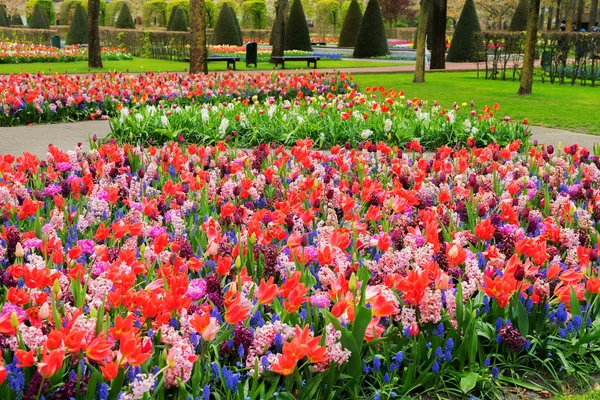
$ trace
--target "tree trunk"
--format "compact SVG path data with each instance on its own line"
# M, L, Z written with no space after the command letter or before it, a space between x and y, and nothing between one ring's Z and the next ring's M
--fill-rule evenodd
M539 20L538 25L538 31L542 31L544 26L544 25L545 7L541 7Z
M554 29L557 30L559 29L561 21L561 0L557 0L557 5L556 9L555 22Z
M591 4L590 15L588 26L588 31L593 26L597 26L598 18L598 0L592 0Z
M578 0L577 7L576 22L577 32L582 26L582 20L584 8L584 0Z
M207 51L206 40L206 17L205 0L190 0L190 30L191 34L190 53L190 73L208 73Z
M275 6L276 14L272 30L271 37L272 50L270 62L275 63L274 57L282 57L284 54L285 24L285 16L288 5L288 0L276 0Z
M432 0L421 0L419 16L419 23L417 29L417 39L416 62L413 83L425 83L425 54L426 40L427 24L432 5Z
M533 83L535 54L537 38L537 33L540 5L540 0L530 0L528 16L528 21L525 42L525 51L520 83L520 87L518 91L518 95L525 96L532 94L532 87Z
M89 23L88 34L88 68L102 68L103 66L101 55L101 51L99 27L100 0L89 0L88 5L88 19Z
M552 18L553 8L551 5L548 10L548 15L547 19L546 30L548 31L552 30Z
M446 41L447 4L446 0L433 0L431 13L432 15L430 19L431 23L430 31L432 36L430 49L431 51L431 62L430 69L445 69Z
M576 0L571 0L569 1L565 0L565 4L566 24L566 32L572 32L573 18L573 16L576 4Z

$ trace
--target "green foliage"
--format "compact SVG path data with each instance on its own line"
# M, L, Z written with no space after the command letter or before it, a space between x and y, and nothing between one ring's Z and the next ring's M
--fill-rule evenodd
M106 7L106 14L104 20L105 25L110 26L116 26L116 19L122 7L126 2L125 0L111 0Z
M129 9L128 3L124 3L120 10L119 15L116 22L116 28L123 29L135 29L135 23L132 17L131 13Z
M23 21L21 15L17 13L18 14L16 14L12 16L10 25L14 27L21 26L23 26Z
M286 25L284 43L284 50L297 50L312 51L311 42L307 23L302 4L300 0L294 0L292 4Z
M81 44L88 44L88 34L89 28L87 15L84 8L81 4L76 4L75 11L71 20L71 24L68 32L66 41L66 45Z
M361 3L356 0L352 0L351 2L345 2L341 9L347 4L347 10L340 34L338 44L339 47L354 47L356 42L356 38L358 31L355 27L360 26L362 19Z
M221 8L214 31L213 45L234 45L239 46L241 43L232 12L228 4L224 3Z
M340 9L339 2L336 0L319 0L316 5L316 13L317 27L320 31L324 32L328 30L328 28L332 28L333 32L336 32L342 22L340 15L341 14Z
M242 3L242 25L246 29L268 29L267 6L265 0L252 0Z
M45 13L48 23L54 25L56 20L56 16L55 12L54 3L50 0L28 0L25 6L25 11L27 22L31 20L34 10L35 5L39 5Z
M353 56L357 58L364 58L384 56L389 53L386 32L380 7L377 0L369 0L369 1L357 33Z
M49 29L49 22L47 18L46 14L40 5L36 4L34 7L32 16L29 20L29 27L32 29Z
M234 12L237 16L240 12L240 3L235 0L220 0L218 3L220 8L224 3L227 3L230 8L230 10Z
M527 20L528 16L529 0L520 0L514 13L510 23L509 30L512 31L527 31Z
M172 23L175 15L178 8L178 6L175 6L172 10L168 18L168 21L166 25L166 30L169 31L171 30Z
M234 23L235 23L236 31L238 35L239 39L239 44L242 45L243 43L243 35L237 15L236 11L230 6L230 11L233 17Z
M99 25L102 26L106 25L105 20L106 20L107 8L107 4L105 0L99 0L100 6ZM87 15L88 9L88 0L83 0L83 2L82 3Z
M154 18L156 18L156 24L159 26L165 26L166 22L166 14L167 2L164 0L149 0L142 5L142 24L145 28L154 25Z
M8 27L9 25L9 21L5 6L2 4L0 4L0 27Z
M82 0L64 0L60 6L59 14L58 18L61 25L68 25L72 18L74 14L75 8L78 4L82 4Z
M341 21L345 21L346 16L350 6L352 2L352 0L348 0L344 2L343 2L341 6ZM361 21L362 19L362 14L364 11L364 4L361 2L357 2L360 10L361 16ZM359 26L361 22L359 22L357 26Z
M186 22L189 27L190 16L190 0L172 0L167 2L166 19L169 20L173 12L174 7L177 7L183 10L186 18ZM206 16L206 20L207 28L214 28L216 21L217 15L216 6L212 0L206 0L205 3Z
M176 31L183 32L187 31L187 25L184 11L180 8L177 8L174 14L173 20L170 29L172 31Z
M481 31L474 0L467 0L463 8L454 32L449 50L447 56L447 61L452 62L461 62L474 61L475 57L474 53L479 53L481 45L477 45L474 41L475 37L474 34Z

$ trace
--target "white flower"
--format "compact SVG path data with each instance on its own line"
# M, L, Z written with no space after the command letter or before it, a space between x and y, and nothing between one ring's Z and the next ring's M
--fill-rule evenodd
M304 122L304 118L300 115L297 116L298 124L302 124Z
M384 122L384 131L385 133L389 133L390 132L392 127L392 123L391 119L386 119Z
M474 127L472 127L471 132L473 134L477 134L478 130L478 128Z
M227 131L227 129L229 125L229 121L227 118L223 118L219 127L219 131L221 135L225 135Z
M142 121L144 118L142 114L138 113L137 114L136 112L135 117L138 123Z
M203 123L208 123L209 119L209 114L207 109L206 108L202 108L201 111L201 116Z
M272 118L276 110L276 106L275 105L271 105L268 110L267 114L269 118Z
M167 117L168 116L162 115L160 118L162 126L166 128L169 126L169 121Z
M373 131L368 129L365 129L361 134L361 138L366 140L367 139L373 134Z
M471 130L471 121L468 119L467 118L464 122L464 128L465 132L469 133L468 132Z

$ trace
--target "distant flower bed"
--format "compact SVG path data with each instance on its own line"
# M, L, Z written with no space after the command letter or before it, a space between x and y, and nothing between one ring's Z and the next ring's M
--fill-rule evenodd
M55 47L49 46L26 44L4 43L0 43L0 64L13 64L43 62L71 62L87 60L88 49L79 45L67 46L59 49ZM124 49L112 47L104 47L102 50L102 59L107 61L122 60L133 60L133 56Z
M246 61L246 46L239 46L220 45L216 46L208 46L209 54L221 56L231 56L240 57L241 61ZM284 56L302 56L311 55L318 56L322 58L341 60L341 54L310 52L298 50L289 50L284 52ZM271 56L271 48L257 48L257 62L264 63L269 61Z
M412 48L413 46L413 42L408 40L389 39L391 40L388 40L388 45L393 48Z

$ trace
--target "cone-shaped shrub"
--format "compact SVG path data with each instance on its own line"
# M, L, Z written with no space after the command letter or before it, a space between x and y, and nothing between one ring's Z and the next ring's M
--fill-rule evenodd
M239 37L230 7L227 3L224 3L221 8L214 30L214 37L213 41L215 45L239 45Z
M13 26L23 26L23 22L22 17L18 14L16 14L12 16L11 23L10 25Z
M169 31L171 30L173 21L176 13L179 8L178 6L174 6L169 17L169 19L166 26L166 30Z
M338 45L340 47L354 47L358 30L356 28L360 26L362 19L362 12L359 4L357 0L352 0L348 8L342 27L339 38Z
M230 11L232 15L234 23L235 23L237 33L239 38L238 42L238 46L241 46L243 43L243 35L237 15L235 11L232 7L230 7Z
M387 55L389 52L386 33L380 7L377 0L369 0L368 4L362 19L356 38L354 50L354 57L359 58L365 58L383 56Z
M509 30L512 31L527 31L527 22L529 6L529 0L520 0L514 13L510 23Z
M81 4L77 4L71 22L67 36L66 45L81 44L88 44L88 30L89 32L87 14L84 8Z
M9 23L4 5L0 4L0 27L8 27L9 25Z
M187 31L187 26L185 12L180 8L176 8L178 9L174 11L175 17L174 15L173 19L170 31L176 31L183 32Z
M302 4L300 0L294 0L292 4L285 28L284 49L287 50L295 50L312 51L310 35L309 34L308 26Z
M47 18L46 14L42 8L37 4L36 4L29 22L29 27L33 29L49 29L49 22Z
M454 32L449 50L447 56L447 61L452 62L461 62L474 61L479 50L474 48L474 33L481 31L474 1L472 0L466 0Z
M121 29L135 29L135 24L130 11L127 3L124 3L119 13L116 24L116 28Z

